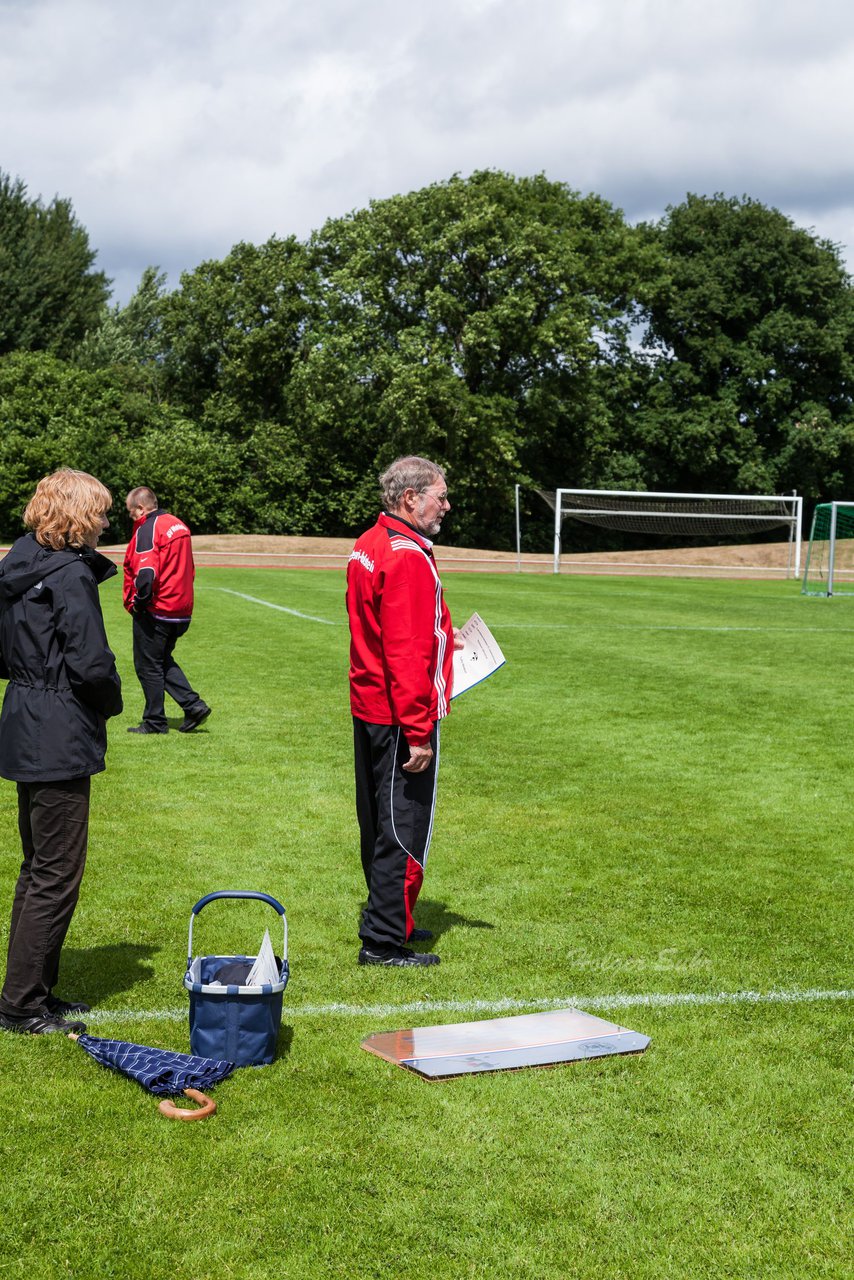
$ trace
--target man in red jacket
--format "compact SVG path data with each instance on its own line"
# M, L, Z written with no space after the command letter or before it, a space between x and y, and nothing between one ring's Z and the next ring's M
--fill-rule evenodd
M404 457L393 463L380 479L384 508L376 524L358 539L348 561L347 605L350 628L350 696L354 727L356 804L368 898L360 929L359 964L407 967L440 963L438 955L412 952L405 942L432 937L428 930L414 929L413 910L421 887L433 825L439 757L439 723L449 710L455 637L432 552L432 542L449 507L444 472L434 463L420 457Z
M177 641L189 628L193 606L194 566L190 531L184 523L158 506L156 495L150 488L141 485L127 495L126 506L135 529L124 558L124 606L133 616L133 650L135 670L146 696L142 722L127 731L138 734L168 733L163 694L167 692L184 710L184 720L178 727L183 733L195 730L211 713L211 709L190 686L172 654Z

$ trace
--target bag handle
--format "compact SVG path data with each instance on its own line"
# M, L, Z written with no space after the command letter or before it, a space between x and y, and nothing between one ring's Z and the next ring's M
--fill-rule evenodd
M218 891L210 893L201 898L192 908L192 915L196 915L210 902L216 899L258 899L266 902L281 916L285 916L285 909L279 901L271 896L260 892L235 890L233 891Z
M217 899L253 899L265 902L269 905L281 916L283 924L283 961L287 962L288 934L285 909L279 901L271 896L260 892L235 890L233 891L218 891L210 893L201 898L192 908L189 926L188 945L188 970L192 964L193 952L193 929L195 918L208 903Z

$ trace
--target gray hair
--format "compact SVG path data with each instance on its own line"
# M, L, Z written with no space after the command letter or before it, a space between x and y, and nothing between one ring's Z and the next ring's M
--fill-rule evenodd
M387 511L394 512L400 506L405 490L410 488L422 494L430 485L438 480L444 483L445 474L441 467L429 460L418 456L404 456L394 461L380 477L380 483L383 506Z

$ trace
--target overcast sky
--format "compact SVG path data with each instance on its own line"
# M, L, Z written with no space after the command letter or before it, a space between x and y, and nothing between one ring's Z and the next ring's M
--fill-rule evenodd
M689 191L754 196L839 244L854 268L854 5L830 0L515 0L155 0L0 0L0 168L25 180L31 196L70 198L120 302L132 293L146 264L161 265L175 285L181 271L226 253L237 240L263 241L273 234L305 236L326 220L380 198L483 167L523 175L539 173L606 197L634 220L660 216Z

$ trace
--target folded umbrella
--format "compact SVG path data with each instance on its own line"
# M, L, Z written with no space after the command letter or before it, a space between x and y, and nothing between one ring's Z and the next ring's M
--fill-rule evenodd
M182 1092L206 1104L200 1111L181 1111L171 1103L161 1102L160 1109L164 1114L182 1119L201 1118L216 1111L213 1100L205 1097L204 1090L231 1075L235 1068L235 1063L144 1046L132 1043L80 1034L72 1036L86 1052L102 1065L122 1073L136 1081L153 1094L166 1098Z

